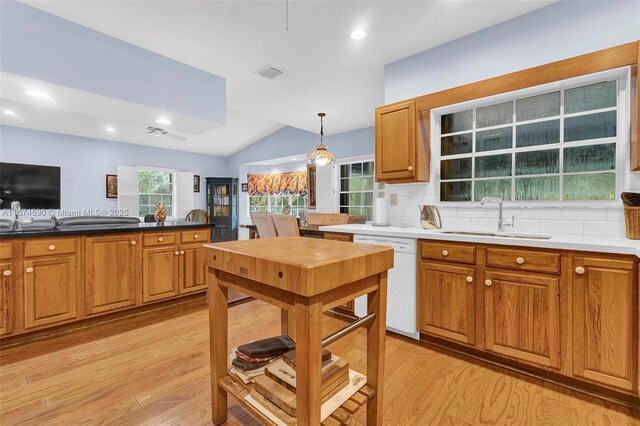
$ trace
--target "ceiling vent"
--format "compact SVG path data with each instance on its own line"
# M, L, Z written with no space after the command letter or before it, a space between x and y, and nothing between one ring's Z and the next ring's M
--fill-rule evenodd
M285 73L281 70L271 65L268 65L255 72L257 74L268 79L273 79Z

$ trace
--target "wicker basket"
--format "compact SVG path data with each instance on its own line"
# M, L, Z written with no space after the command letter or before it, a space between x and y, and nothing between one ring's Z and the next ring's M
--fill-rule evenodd
M626 237L629 239L640 240L640 194L635 193L623 192L621 196L624 206L626 229Z

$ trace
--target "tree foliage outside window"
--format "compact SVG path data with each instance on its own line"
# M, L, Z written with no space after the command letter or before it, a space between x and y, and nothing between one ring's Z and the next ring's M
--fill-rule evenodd
M165 171L145 170L139 170L139 199L138 201L139 209L138 213L141 217L155 212L155 207L158 203L162 203L166 210L166 217L172 216L174 204L173 201L173 173Z

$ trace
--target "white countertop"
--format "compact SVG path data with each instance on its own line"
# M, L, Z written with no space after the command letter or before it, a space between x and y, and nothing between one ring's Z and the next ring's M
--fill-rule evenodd
M343 225L321 226L320 230L325 231L374 236L434 240L468 242L546 248L607 253L636 255L640 258L640 240L631 240L619 237L581 236L575 235L545 234L552 237L548 239L507 238L501 237L446 234L439 230L427 230L419 228L399 227L390 226L386 227L375 226L368 224L349 224Z

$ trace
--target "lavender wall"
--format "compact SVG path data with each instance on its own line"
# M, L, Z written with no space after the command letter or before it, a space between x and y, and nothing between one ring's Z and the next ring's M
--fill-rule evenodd
M105 198L105 174L115 174L118 166L133 166L140 165L171 168L192 172L201 176L201 192L195 194L195 208L206 208L205 187L204 178L208 176L227 176L232 172L226 167L226 158L143 146L39 131L0 125L0 162L9 162L57 166L61 166L61 208L65 210L96 209L117 209L117 200Z

